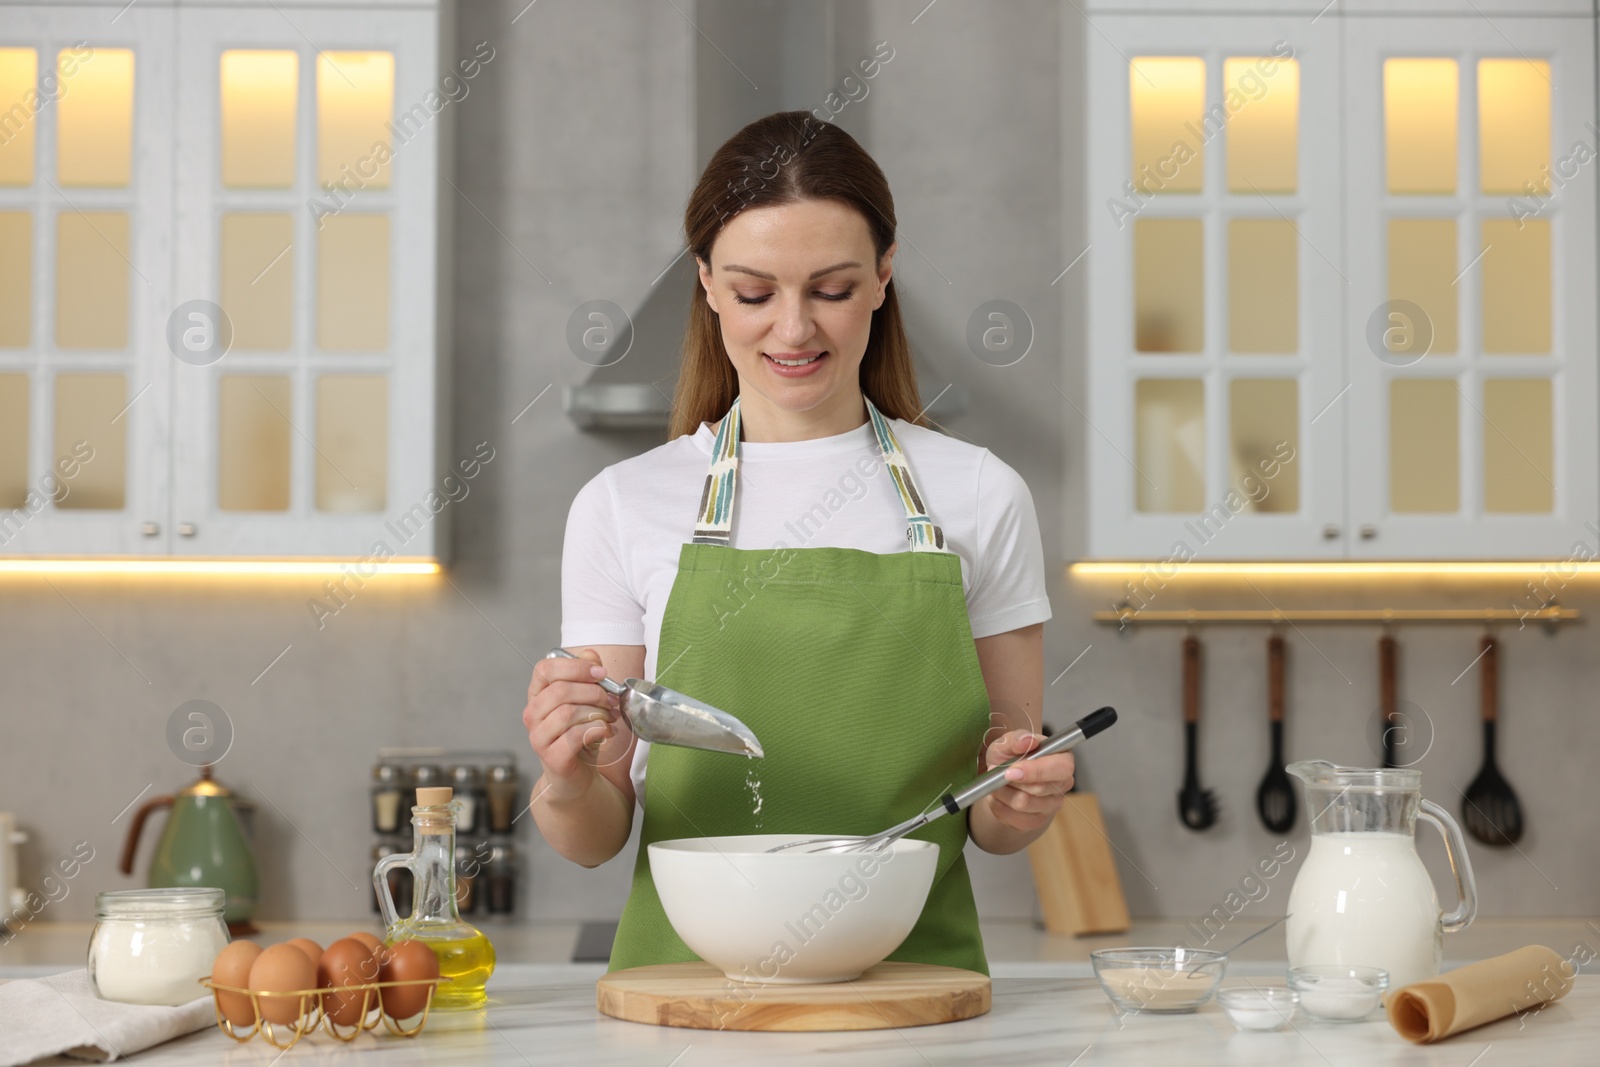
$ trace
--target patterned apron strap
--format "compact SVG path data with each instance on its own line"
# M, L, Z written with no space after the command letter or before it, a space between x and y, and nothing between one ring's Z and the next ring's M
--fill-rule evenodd
M739 401L737 397L721 422L713 443L711 464L704 484L692 543L728 546L730 542L742 437ZM888 422L868 399L864 398L868 415L884 461L893 479L906 515L908 541L912 551L949 552L942 530L928 515L908 462Z

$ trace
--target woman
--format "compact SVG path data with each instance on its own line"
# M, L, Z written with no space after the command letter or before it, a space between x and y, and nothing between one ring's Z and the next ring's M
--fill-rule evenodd
M667 923L650 876L646 844L663 839L755 833L870 834L922 811L947 789L1037 746L1042 696L1042 623L1050 617L1036 517L1026 484L994 455L926 428L891 276L896 222L884 174L848 132L794 111L771 115L740 130L711 159L688 204L684 229L699 267L668 443L604 470L578 493L568 518L563 559L563 640L582 660L545 659L535 667L523 719L543 771L530 800L533 817L553 849L587 867L609 860L628 842L636 801L644 818L633 883L611 956L611 969L696 959ZM1043 832L1073 781L1073 756L1063 753L1016 766L1003 790L915 835L940 844L936 878L915 928L891 958L988 971L963 850L968 836L989 853L1015 853ZM763 760L636 742L597 678L647 677L733 713L754 730L767 754Z

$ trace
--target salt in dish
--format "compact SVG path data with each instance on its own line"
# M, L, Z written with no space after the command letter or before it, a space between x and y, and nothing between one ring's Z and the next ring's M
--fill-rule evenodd
M1295 991L1281 987L1237 987L1222 990L1217 994L1219 1003L1237 1029L1249 1031L1275 1031L1283 1029L1291 1022L1299 996Z

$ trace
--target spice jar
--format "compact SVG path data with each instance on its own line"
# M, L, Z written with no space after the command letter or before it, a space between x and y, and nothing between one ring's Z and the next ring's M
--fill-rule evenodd
M458 835L472 835L482 831L480 823L487 818L484 776L477 766L464 764L452 767L449 772L449 781L454 797L461 804L456 821Z
M516 895L516 880L517 876L515 852L510 842L497 840L492 845L484 874L487 882L486 904L490 915L509 915L514 911Z
M373 831L380 834L396 834L402 830L402 802L406 787L404 768L392 763L379 763L373 767L373 784L371 792Z
M477 890L480 880L484 875L484 865L479 856L479 850L469 843L459 843L455 850L456 884L456 897L459 914L470 914L477 910L479 894Z
M491 767L488 772L487 795L489 811L488 818L488 830L493 833L507 833L511 831L517 805L517 771L515 766L502 764Z
M92 987L102 999L127 1003L178 1006L207 995L197 981L210 975L217 956L230 940L223 914L227 896L222 888L176 887L100 892L96 899L96 922L89 944L87 968Z

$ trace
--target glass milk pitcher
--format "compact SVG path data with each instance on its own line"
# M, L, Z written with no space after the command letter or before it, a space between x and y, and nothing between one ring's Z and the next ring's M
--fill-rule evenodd
M1439 974L1443 933L1457 931L1469 925L1476 913L1475 882L1460 826L1443 808L1421 797L1421 772L1413 769L1348 768L1323 761L1302 761L1286 767L1304 785L1311 822L1311 849L1294 881L1288 901L1287 944L1289 966L1343 964L1381 967L1390 973L1390 990ZM1435 826L1443 835L1459 901L1453 912L1442 914L1435 888L1415 849L1414 829L1419 817Z

